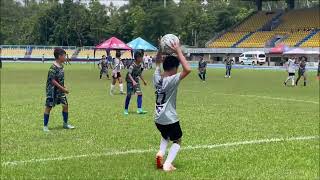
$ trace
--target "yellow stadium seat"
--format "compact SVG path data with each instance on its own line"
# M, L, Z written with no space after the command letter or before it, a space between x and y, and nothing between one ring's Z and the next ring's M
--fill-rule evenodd
M310 8L308 9L300 9L292 10L284 14L280 19L281 19L281 24L274 30L279 31L289 31L287 32L299 30L301 31L310 29L315 28L320 28L320 23L319 8Z
M319 32L313 36L308 40L301 44L300 47L320 47L320 32Z
M16 58L20 57L20 58L25 56L26 52L26 49L24 48L2 48L1 56L4 57L11 57L9 58L18 57Z

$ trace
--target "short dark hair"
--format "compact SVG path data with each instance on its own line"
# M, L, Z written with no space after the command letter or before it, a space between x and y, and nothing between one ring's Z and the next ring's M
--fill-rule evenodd
M143 52L141 51L136 51L134 54L134 59L141 58L143 57Z
M169 71L175 68L178 68L180 64L179 59L177 57L173 56L169 55L171 56L168 56L164 59L163 66L164 71Z
M54 56L56 60L57 58L58 60L59 56L64 55L66 55L65 49L64 51L62 48L55 48L54 51Z
M107 56L103 55L102 54L102 58Z

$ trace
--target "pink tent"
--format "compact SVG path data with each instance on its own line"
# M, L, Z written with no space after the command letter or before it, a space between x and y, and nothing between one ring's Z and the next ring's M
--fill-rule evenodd
M106 51L109 50L131 50L133 49L126 44L117 38L115 37L111 37L111 38L103 42L96 46L95 45L94 52L94 56L97 49L105 49Z
M288 47L287 46L283 44L281 44L277 45L277 46L270 49L269 53L272 54L281 54L288 50Z

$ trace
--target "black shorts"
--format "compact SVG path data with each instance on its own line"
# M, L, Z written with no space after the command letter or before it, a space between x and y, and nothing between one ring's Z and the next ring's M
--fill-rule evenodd
M115 79L121 78L121 73L119 72L117 72L116 77L115 77L114 73L112 77Z
M48 107L55 107L53 106L61 104L64 105L68 105L67 97L64 94L63 96L49 97L46 98L46 101L45 106Z
M289 76L295 76L295 73L289 73Z
M182 131L180 127L179 121L177 122L172 124L164 125L159 124L155 123L162 136L164 139L168 139L169 137L169 140L174 141L179 140L182 136Z

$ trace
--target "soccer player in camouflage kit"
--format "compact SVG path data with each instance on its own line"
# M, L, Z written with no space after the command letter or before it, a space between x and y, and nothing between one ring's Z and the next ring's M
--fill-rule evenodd
M103 54L102 58L98 64L98 66L100 69L100 79L101 79L103 74L106 74L107 78L110 79L109 77L108 70L108 65L106 60L106 56L104 55Z
M49 131L48 126L49 117L51 109L56 105L61 104L62 104L63 127L65 129L74 129L74 126L68 124L68 103L67 99L66 94L70 93L64 85L64 73L63 64L66 60L66 52L62 49L57 47L54 51L55 62L53 64L50 68L48 74L46 86L46 99L44 115L44 126L43 130L47 132Z
M200 57L200 62L199 60L198 68L199 74L198 74L200 78L204 83L206 79L206 74L207 62L202 58L204 57Z
M306 76L306 63L307 59L304 55L302 58L301 56L301 59L299 63L299 64L298 68L299 66L298 73L298 77L295 83L297 87L299 81L302 76L303 76L304 80L304 86L306 86L307 77Z
M148 85L147 84L142 75L143 68L142 64L143 60L143 52L139 51L136 51L134 55L134 61L130 66L128 70L128 72L126 76L127 88L127 94L125 102L125 109L124 114L127 115L128 115L128 110L131 97L131 95L137 94L137 106L138 108L137 113L139 114L143 114L148 113L142 109L142 92L140 87L139 78L143 81L144 85Z

